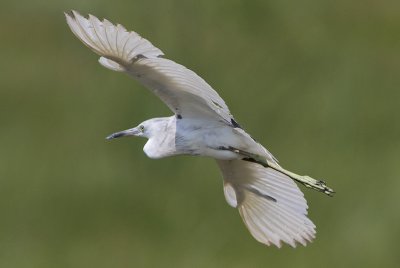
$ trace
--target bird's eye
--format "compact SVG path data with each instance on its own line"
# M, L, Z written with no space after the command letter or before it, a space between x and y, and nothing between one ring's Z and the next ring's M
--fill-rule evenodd
M144 126L142 125L139 126L140 131L144 132L142 131L144 131Z

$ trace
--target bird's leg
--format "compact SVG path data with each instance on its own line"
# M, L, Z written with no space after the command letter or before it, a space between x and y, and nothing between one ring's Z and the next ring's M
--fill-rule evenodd
M265 158L258 155L254 154L232 147L226 148L224 146L224 149L232 151L245 157L243 160L252 162L257 163L265 167L273 169L281 173L286 175L292 179L302 184L306 187L322 192L332 197L334 193L333 189L329 188L324 181L314 179L306 175L302 176L289 171L283 168L277 164Z

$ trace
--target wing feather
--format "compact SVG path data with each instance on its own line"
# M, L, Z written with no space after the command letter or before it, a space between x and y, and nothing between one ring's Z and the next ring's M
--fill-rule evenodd
M161 50L152 45L149 41L143 38L135 32L129 32L120 24L115 25L109 21L105 19L101 21L96 17L90 14L88 18L82 17L76 10L65 14L67 22L73 33L87 46L100 56L99 63L110 70L125 72L146 86L156 95L175 113L179 114L184 117L199 117L205 119L223 122L227 124L231 124L232 116L227 106L221 97L213 90L211 86L200 77L192 71L183 66L168 59L160 58L163 54Z
M269 168L265 168L258 164L240 160L232 160L230 161L217 161L223 175L224 180L224 191L227 201L230 205L239 209L239 212L245 224L255 239L267 245L274 245L281 248L281 242L285 242L293 247L298 243L305 245L315 237L315 226L307 216L307 212L308 206L303 194L294 182L287 176ZM229 191L225 189L229 187Z

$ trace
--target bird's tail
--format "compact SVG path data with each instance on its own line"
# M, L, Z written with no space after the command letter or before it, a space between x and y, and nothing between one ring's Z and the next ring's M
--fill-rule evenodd
M303 194L297 186L295 182L287 176L273 169L264 167L258 164L240 160L234 160L230 161L217 161L222 171L224 179L224 193L227 201L232 207L237 207L244 222L250 232L256 240L267 245L274 245L280 248L282 241L294 247L296 246L296 242L305 245L315 237L315 226L307 216L307 212L308 206Z
M72 31L82 42L96 53L101 56L99 60L100 64L109 69L116 71L125 71L125 67L128 66L137 59L141 57L152 58L162 56L163 52L154 46L147 40L143 38L135 32L129 32L120 24L115 25L106 19L101 21L96 17L90 14L87 19L74 10L65 14L67 22Z

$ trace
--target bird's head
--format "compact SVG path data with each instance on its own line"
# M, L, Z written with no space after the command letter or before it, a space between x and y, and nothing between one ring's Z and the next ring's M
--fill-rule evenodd
M153 118L155 119L150 119L145 121L141 123L136 127L122 131L114 133L105 138L108 140L127 136L131 136L144 137L149 139L161 131L163 131L167 125L168 121L164 118Z

